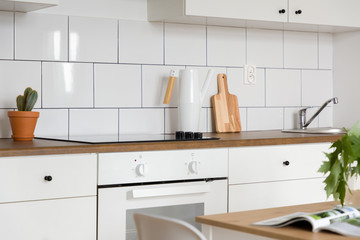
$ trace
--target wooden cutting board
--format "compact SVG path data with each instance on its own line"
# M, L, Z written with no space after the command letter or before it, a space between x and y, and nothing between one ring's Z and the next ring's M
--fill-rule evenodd
M216 127L216 132L220 133L223 132L241 132L241 126L239 110L237 96L230 94L228 90L227 79L226 74L218 74L217 78L218 86L218 94L212 96L212 102L214 110L215 123Z

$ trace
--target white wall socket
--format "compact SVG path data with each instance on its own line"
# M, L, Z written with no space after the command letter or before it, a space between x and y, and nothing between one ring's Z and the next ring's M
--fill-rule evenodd
M257 80L256 73L256 66L252 65L245 65L244 68L244 84L251 85L255 85Z

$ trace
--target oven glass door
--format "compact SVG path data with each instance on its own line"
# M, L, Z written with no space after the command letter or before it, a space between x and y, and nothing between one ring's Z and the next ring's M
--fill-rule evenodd
M179 183L124 187L104 188L99 189L98 196L99 200L98 213L98 240L136 240L137 236L133 216L134 212L166 216L185 220L199 228L201 227L195 223L194 218L199 215L222 213L227 212L227 180L217 180L210 182L195 182Z

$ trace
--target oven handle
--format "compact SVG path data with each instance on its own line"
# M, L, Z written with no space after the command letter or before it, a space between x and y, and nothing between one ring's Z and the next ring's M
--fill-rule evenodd
M140 189L132 190L132 194L133 198L137 198L156 197L165 196L178 195L191 194L195 194L206 193L210 191L210 186L206 185L203 185L199 186L186 186L176 187L160 188Z

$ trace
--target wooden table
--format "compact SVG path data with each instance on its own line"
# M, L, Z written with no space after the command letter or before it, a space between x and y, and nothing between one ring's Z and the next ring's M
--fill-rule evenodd
M233 239L258 239L257 236L261 239L272 239L295 240L334 240L357 239L360 238L347 237L333 233L323 231L314 233L309 229L304 229L294 226L288 226L280 228L274 228L262 226L255 226L251 224L259 221L281 216L296 212L313 212L325 210L333 208L336 204L333 202L320 203L285 207L256 210L240 212L203 216L196 217L196 221L203 224L203 231L208 240L217 239L214 235L214 230L228 230L231 234L217 238L224 240ZM239 234L243 233L246 235L236 237L235 233Z

